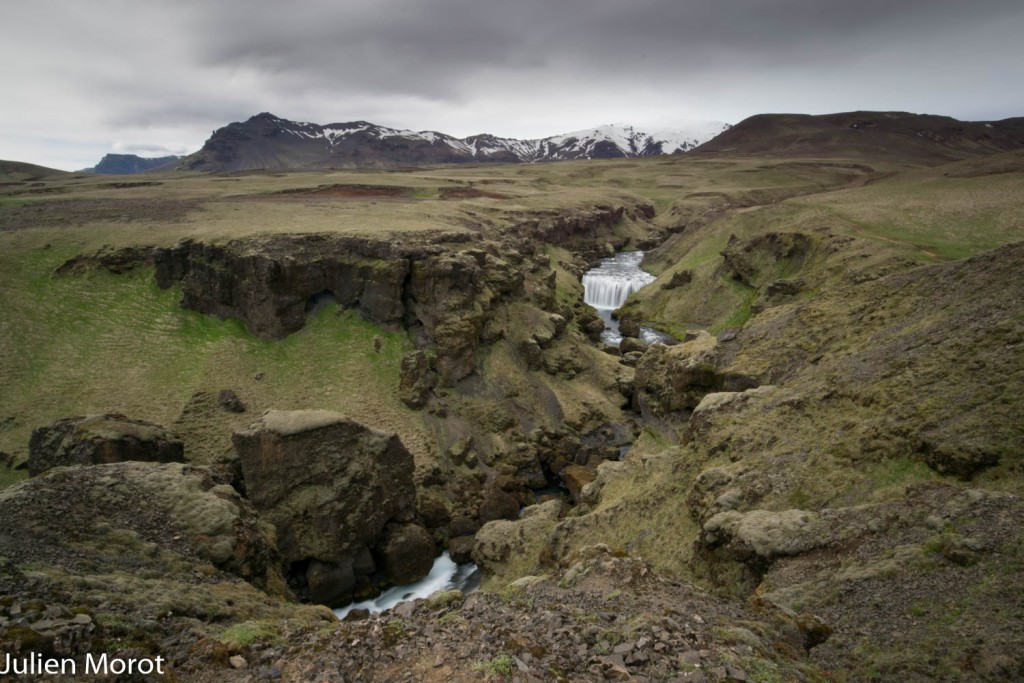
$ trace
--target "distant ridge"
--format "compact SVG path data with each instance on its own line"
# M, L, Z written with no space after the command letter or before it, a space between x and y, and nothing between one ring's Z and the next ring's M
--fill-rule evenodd
M745 119L694 150L699 153L709 152L754 155L799 156L843 156L886 157L929 165L1024 148L1024 117L987 122L965 122L949 117L898 112L857 111L824 115L784 114L760 114Z
M66 171L45 167L25 162L10 161L0 160L0 180L7 182L11 182L32 181L49 176L66 174Z
M440 132L400 130L362 121L324 125L291 121L263 112L243 122L236 122L215 131L200 151L181 160L175 167L179 170L217 171L346 167L392 167L452 163L502 162L506 163L585 159L638 157L689 151L729 126L718 122L697 122L685 130L662 129L643 131L627 125L616 124L534 140L520 140L483 134L460 139Z
M80 171L85 173L104 174L134 174L156 169L163 166L167 166L183 158L179 156L167 156L156 158L146 158L131 154L106 154L96 166Z

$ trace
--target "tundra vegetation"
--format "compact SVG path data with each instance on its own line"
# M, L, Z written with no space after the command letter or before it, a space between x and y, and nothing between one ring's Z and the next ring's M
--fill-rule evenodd
M1024 675L1024 541L1024 278L1024 152L897 157L864 150L819 155L709 152L636 159L367 171L160 173L121 177L63 174L5 163L0 194L0 518L0 642L8 652L126 651L165 655L180 680L246 680L263 675L310 681L326 670L362 680L626 680L1011 680ZM472 558L486 573L482 592L416 604L362 621L337 622L327 608L304 602L316 565L350 573L345 595L375 590L373 564L358 572L359 555L284 563L277 542L291 531L271 525L231 440L269 410L335 412L400 440L412 457L416 502L366 543L379 570L401 560L395 538L425 529L435 547ZM184 462L114 462L56 467L28 479L34 430L72 416L119 415L166 429L184 444ZM644 267L658 277L618 311L625 331L642 324L668 332L681 342L629 354L596 343L579 276L605 255L634 247L645 250ZM554 482L569 492L555 501L537 494Z

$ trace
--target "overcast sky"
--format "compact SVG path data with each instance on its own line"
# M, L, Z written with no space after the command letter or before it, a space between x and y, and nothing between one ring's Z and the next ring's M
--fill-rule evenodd
M943 114L969 120L993 120L1024 114L1024 2L1013 0L297 0L167 0L0 0L0 159L26 161L68 170L94 165L107 151L154 156L195 152L214 129L263 111L296 120L330 123L362 119L394 127L441 131L461 137L482 132L518 138L542 137L614 122L664 127L694 119L733 122L763 112L825 113L863 109Z

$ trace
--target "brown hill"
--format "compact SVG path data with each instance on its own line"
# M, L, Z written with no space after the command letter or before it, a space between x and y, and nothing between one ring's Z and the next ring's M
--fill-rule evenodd
M874 158L887 157L910 163L933 165L971 157L1024 148L1024 118L1019 117L990 122L965 122L949 117L898 112L876 112L859 111L824 115L786 114L761 114L747 118L693 151L752 155L848 157L857 156Z
M66 174L67 172L24 162L0 160L0 181L7 182L32 181L49 176Z

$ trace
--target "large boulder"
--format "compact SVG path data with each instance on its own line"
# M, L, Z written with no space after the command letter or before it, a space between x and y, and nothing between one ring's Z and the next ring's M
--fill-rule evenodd
M416 524L390 524L380 545L381 564L389 582L399 585L418 580L430 572L434 559L434 544L430 535L423 527Z
M478 517L482 523L503 519L516 519L520 513L521 506L518 500L510 494L496 486L492 486L485 494L479 506Z
M159 425L139 420L130 419L120 414L105 414L64 418L50 425L36 428L31 435L27 465L31 477L51 468L61 466L106 464L125 461L184 462L184 450L182 441Z
M545 503L526 508L520 518L515 520L498 520L485 524L476 535L472 551L472 559L487 575L509 580L520 577L537 562L538 557L550 544L563 506L560 500L552 500Z
M308 597L327 603L342 602L368 587L372 576L381 568L390 579L413 580L429 572L433 557L433 544L400 544L401 551L395 549L394 534L386 533L388 525L398 523L410 536L409 526L421 530L429 542L427 531L412 523L416 513L416 493L413 482L414 459L396 435L372 429L341 414L310 409L306 411L269 411L250 427L232 435L248 494L254 506L277 528L279 549L289 570L288 577L293 587ZM408 558L418 552L416 562Z
M717 340L706 332L700 332L695 339L676 346L653 345L645 352L636 367L635 381L634 408L646 416L663 417L670 414L694 409L706 394L723 389L724 381L716 366L718 358Z

